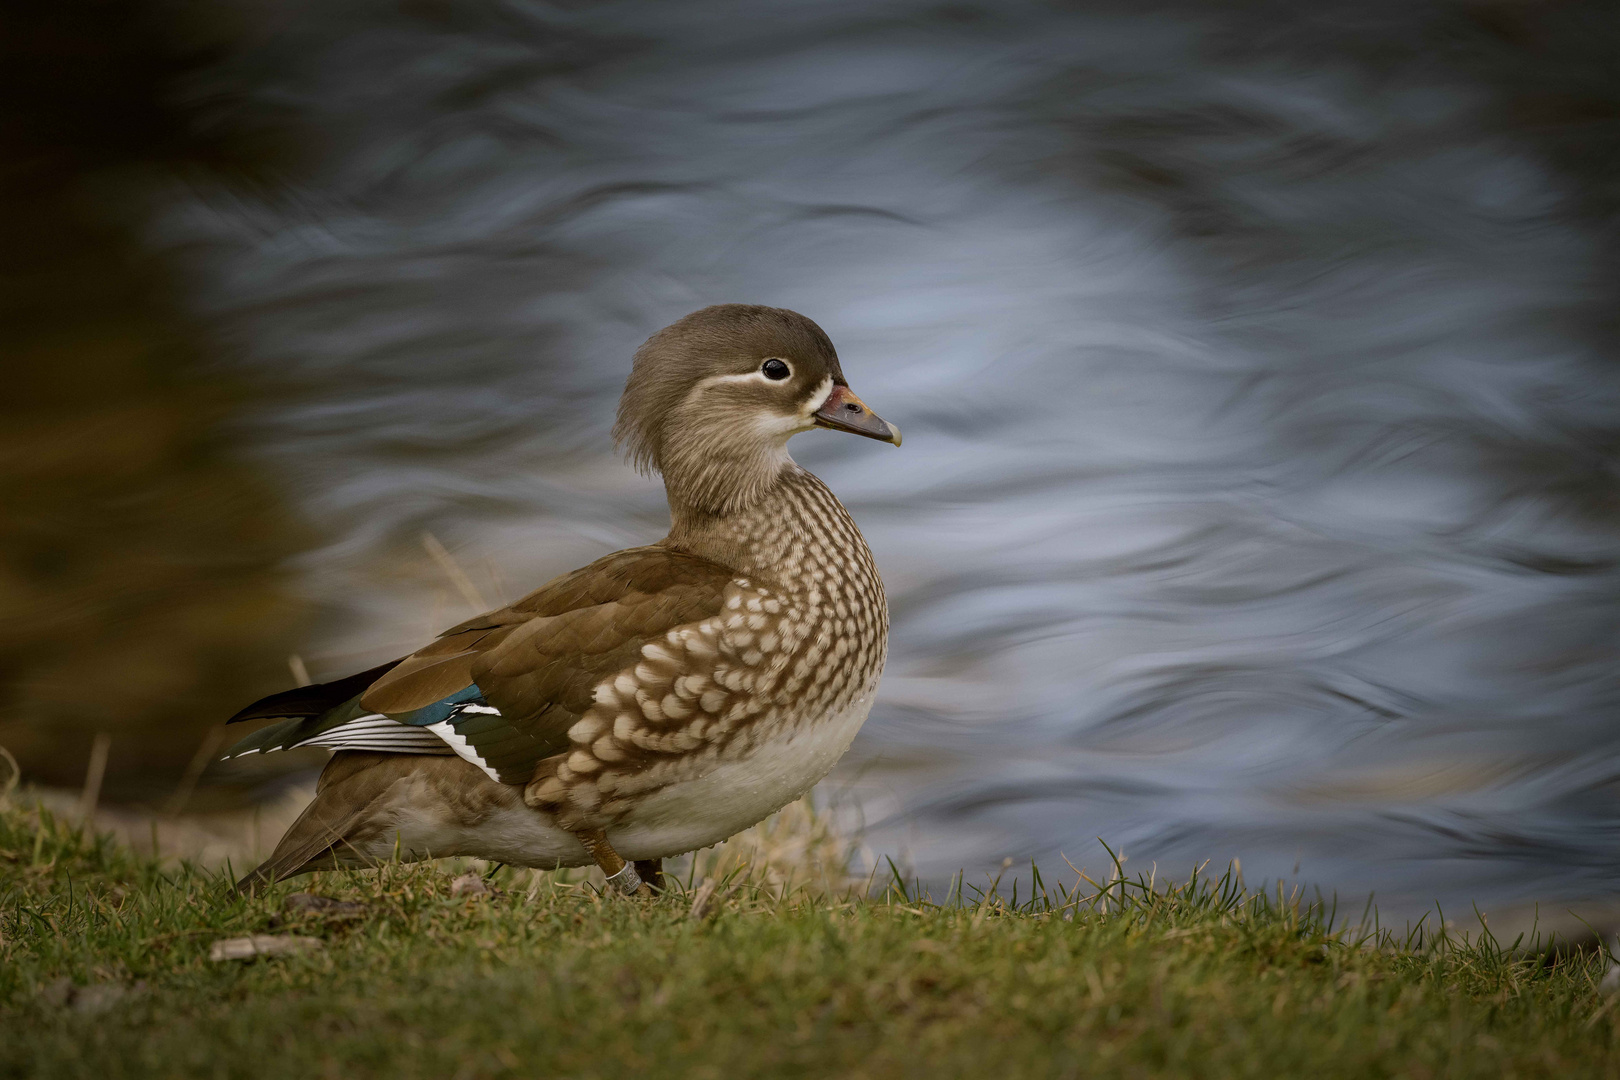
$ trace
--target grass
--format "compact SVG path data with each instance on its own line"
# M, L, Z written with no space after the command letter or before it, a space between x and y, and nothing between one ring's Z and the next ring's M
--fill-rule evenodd
M1553 1077L1619 1075L1620 1010L1596 988L1607 959L1591 953L1528 958L1497 942L1335 928L1320 907L1245 892L1230 876L1175 885L1145 881L1039 887L1033 901L969 891L962 902L936 906L895 882L863 899L734 866L715 877L709 915L694 919L689 885L646 905L602 895L586 882L500 867L486 872L494 894L451 896L451 875L431 863L299 880L252 901L225 897L223 874L165 865L29 807L0 810L0 1076L97 1077L829 1077ZM248 962L210 962L212 941L255 933L298 934L324 942L307 953ZM301 889L363 902L358 915L288 914L282 900Z

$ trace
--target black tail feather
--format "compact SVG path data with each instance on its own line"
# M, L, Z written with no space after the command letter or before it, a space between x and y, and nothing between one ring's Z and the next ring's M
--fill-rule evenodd
M230 718L227 723L276 718L301 718L318 716L363 692L373 683L399 664L402 660L395 660L354 675L330 682L300 687L268 696L246 707Z

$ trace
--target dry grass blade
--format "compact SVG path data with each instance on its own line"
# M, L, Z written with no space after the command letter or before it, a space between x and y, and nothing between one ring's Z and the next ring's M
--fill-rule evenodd
M482 612L488 610L489 606L481 592L444 545L430 532L423 532L422 537L423 547L439 566L466 602L476 611Z
M695 921L700 921L708 915L711 909L711 905L718 883L711 877L705 877L696 890L688 914L688 918Z
M0 784L0 810L10 806L10 796L20 783L21 777L21 769L15 757L4 747L0 745L0 760L3 760L8 770L5 781Z
M225 727L215 727L206 733L189 763L164 812L171 818L180 814L190 800L198 782L229 733Z
M731 875L719 880L707 877L700 883L687 917L692 920L702 920L718 913L726 903L748 883L748 876L742 871L734 871Z
M96 735L92 744L85 780L77 810L77 818L81 821L88 821L94 813L98 804L110 750L111 736L104 732Z

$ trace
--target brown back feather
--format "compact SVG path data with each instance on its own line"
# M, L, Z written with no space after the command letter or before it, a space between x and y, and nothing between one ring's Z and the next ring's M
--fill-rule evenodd
M446 631L437 641L406 658L365 690L363 706L391 716L423 708L475 682L502 715L555 752L567 746L566 729L590 707L595 685L635 663L644 644L674 628L719 612L726 586L736 572L707 559L655 545L621 551L558 578L512 604L468 620Z

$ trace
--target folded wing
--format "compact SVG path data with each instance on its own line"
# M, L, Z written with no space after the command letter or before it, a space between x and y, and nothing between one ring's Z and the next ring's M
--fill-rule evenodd
M675 628L717 614L733 572L715 563L657 545L621 551L557 579L517 602L452 627L430 645L402 659L341 680L274 695L243 710L233 720L285 718L239 742L227 756L305 746L418 753L457 753L502 783L522 784L531 780L538 762L569 747L568 730L592 706L596 686L638 662L643 644Z

